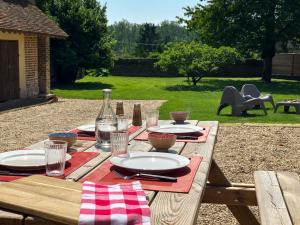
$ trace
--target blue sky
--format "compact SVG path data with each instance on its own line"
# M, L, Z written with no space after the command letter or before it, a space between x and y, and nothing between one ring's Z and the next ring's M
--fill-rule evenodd
M100 0L101 5L107 3L107 16L110 25L117 21L122 21L120 20L125 19L131 22L138 23L142 23L149 22L157 24L164 20L175 20L175 16L183 16L184 10L181 8L188 6L194 6L201 1L197 0Z

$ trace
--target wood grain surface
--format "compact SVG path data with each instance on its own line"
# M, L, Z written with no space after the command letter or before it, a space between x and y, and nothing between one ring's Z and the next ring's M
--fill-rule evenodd
M7 209L14 210L26 214L32 215L51 220L67 224L77 224L79 215L81 194L81 184L38 175L27 177L0 185L0 207Z
M210 166L212 159L215 141L218 129L218 122L208 122L212 127L206 143L201 144L193 143L187 143L181 153L181 155L188 157L195 156L202 156L203 158L196 175L191 189L188 194L179 193L163 192L158 192L155 198L152 202L150 206L152 211L151 218L152 224L162 225L163 224L175 225L190 224L195 224L197 217L198 211L200 206L209 172ZM202 122L202 124L208 124L206 123Z
M291 219L294 225L300 225L300 181L299 177L296 173L286 172L277 172L277 176L285 201L291 217Z
M281 191L275 172L271 171L256 171L254 174L256 188L256 192L259 209L260 216L262 225L293 225L287 208L283 197Z

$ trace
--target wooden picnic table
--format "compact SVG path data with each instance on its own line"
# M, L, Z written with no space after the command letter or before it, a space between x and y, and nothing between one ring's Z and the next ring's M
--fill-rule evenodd
M195 177L189 193L160 192L154 191L146 191L147 196L151 210L151 224L156 225L168 224L173 225L183 225L196 224L201 203L225 204L236 218L241 225L255 225L259 224L257 220L248 207L248 205L257 205L254 185L250 184L239 184L231 183L225 176L213 158L215 144L217 140L218 128L219 125L217 121L203 121L189 120L190 123L196 125L207 125L212 126L206 143L177 142L171 149L186 157L197 156L202 156L203 158ZM97 152L101 151L99 155L66 177L67 181L76 182L88 175L92 171L102 165L111 156L111 152L106 152L95 148L95 141L85 141L79 140L72 149L74 151ZM6 211L8 210L0 210L0 225L35 225L39 224L50 225L58 225L61 223L45 220L37 217ZM145 125L143 122L143 126L138 130L130 135L129 152L140 151L151 151L152 147L148 142L134 140L135 137L145 130ZM33 149L43 147L43 141L28 147ZM172 121L159 121L160 124L168 124Z

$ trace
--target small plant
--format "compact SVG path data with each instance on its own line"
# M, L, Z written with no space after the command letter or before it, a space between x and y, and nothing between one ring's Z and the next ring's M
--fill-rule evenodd
M159 56L159 61L155 65L159 67L165 71L169 69L174 68L178 71L178 73L188 78L188 80L192 79L192 82L194 86L201 80L201 78L207 75L218 71L220 67L228 64L234 64L238 62L244 60L240 54L236 49L229 47L223 46L219 48L215 48L207 45L204 45L194 41L189 43L177 43L169 45L166 48Z

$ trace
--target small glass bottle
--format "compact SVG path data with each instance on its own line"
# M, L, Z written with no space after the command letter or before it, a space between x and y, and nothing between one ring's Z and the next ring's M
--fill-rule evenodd
M123 102L117 102L116 111L116 115L119 116L124 116L124 111Z
M110 101L111 93L111 89L103 89L103 104L99 114L98 115L96 119L95 126L96 124L96 133L97 147L106 148L104 149L110 148L110 133L117 130L117 118L111 106Z
M141 104L134 104L133 113L132 125L137 126L141 126L142 124L141 108Z

